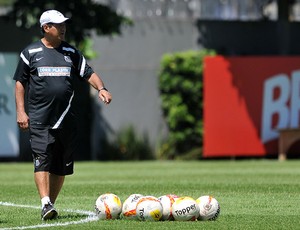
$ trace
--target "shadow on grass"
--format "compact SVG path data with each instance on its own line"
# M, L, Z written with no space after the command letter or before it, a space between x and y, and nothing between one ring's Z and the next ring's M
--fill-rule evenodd
M59 215L57 219L58 220L62 220L71 219L69 220L80 219L87 218L87 215L83 214L71 213L73 214L67 214Z

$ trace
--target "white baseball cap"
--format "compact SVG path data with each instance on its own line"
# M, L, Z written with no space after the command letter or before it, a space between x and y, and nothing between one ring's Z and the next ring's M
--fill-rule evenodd
M41 28L44 24L51 23L55 23L57 24L62 23L69 19L70 18L66 18L63 14L56 10L48 10L43 13L40 18L40 24Z

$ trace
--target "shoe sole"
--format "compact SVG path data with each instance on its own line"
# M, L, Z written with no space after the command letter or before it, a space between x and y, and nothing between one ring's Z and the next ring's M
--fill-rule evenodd
M42 220L51 220L57 218L58 214L56 210L54 209L49 210L47 213L46 213L43 215Z

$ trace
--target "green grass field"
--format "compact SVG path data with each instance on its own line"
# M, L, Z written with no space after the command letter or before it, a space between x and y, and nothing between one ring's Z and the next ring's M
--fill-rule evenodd
M0 229L41 229L92 229L181 229L273 229L299 229L300 203L300 161L277 162L276 160L255 160L229 161L162 161L140 162L76 162L75 167L75 174L66 178L65 184L56 203L60 216L57 220L44 222L40 220L40 203L33 179L32 167L31 163L0 163ZM214 196L219 201L221 208L221 213L217 221L205 222L200 221L192 222L183 222L175 221L145 222L128 220L88 221L87 214L75 210L94 211L94 203L99 195L107 192L115 193L123 202L130 194L137 193L159 196L171 193L181 196L190 196L196 199L200 196L209 194Z

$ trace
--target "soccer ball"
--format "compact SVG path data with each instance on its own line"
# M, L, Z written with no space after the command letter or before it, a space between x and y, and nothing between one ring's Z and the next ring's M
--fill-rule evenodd
M122 210L122 204L120 199L117 195L110 193L106 193L99 196L96 201L95 206L96 215L98 216L100 220L109 219L115 219L119 218L120 214Z
M131 219L135 220L137 219L136 212L136 208L138 200L142 197L144 196L140 194L132 194L123 202L122 211L122 218L127 219Z
M176 200L173 204L172 207L172 214L175 220L180 221L192 221L196 220L199 216L199 207L195 200L193 198L186 196L185 197L181 197Z
M196 201L198 205L200 210L199 215L199 220L216 220L218 217L220 213L220 206L218 202L214 197L206 195L207 196L202 196L197 199Z
M162 218L160 219L165 220L174 220L174 218L172 214L172 206L176 199L179 198L179 197L173 194L167 194L169 195L165 195L161 196L158 198L162 205L163 209Z
M136 214L138 218L138 220L147 221L156 221L160 220L162 216L163 208L160 202L156 197L150 196L145 196L143 197L142 197L138 200L136 208Z

